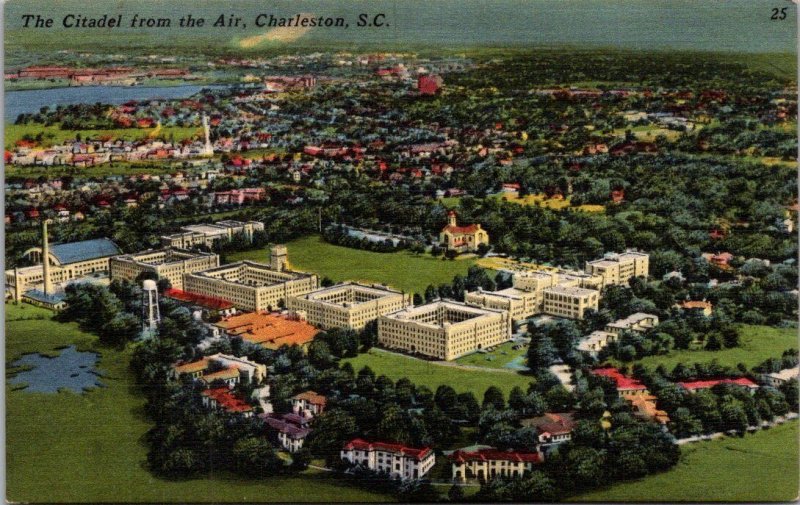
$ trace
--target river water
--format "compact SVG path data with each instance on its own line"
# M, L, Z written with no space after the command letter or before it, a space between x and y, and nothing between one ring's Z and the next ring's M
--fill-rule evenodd
M160 98L165 99L187 98L197 93L203 89L211 89L225 87L217 85L182 85L178 86L160 87L126 86L84 86L60 88L10 91L5 93L4 114L5 122L14 122L20 113L35 113L45 106L52 108L58 105L69 105L83 103L94 103L98 102L118 105L131 100L141 101Z

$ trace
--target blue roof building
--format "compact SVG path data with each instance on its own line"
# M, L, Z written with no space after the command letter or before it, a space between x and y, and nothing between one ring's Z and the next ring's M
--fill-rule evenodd
M109 239L103 238L52 245L49 252L63 265L122 254L120 249Z

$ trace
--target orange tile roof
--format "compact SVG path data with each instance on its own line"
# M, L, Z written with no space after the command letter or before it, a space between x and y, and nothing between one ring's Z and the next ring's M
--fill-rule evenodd
M325 406L327 402L326 397L317 393L313 391L307 391L296 395L291 398L299 400L304 400L312 404Z
M217 379L226 379L239 377L239 370L234 367L230 367L219 371L204 375L202 378L203 381L210 384L212 382Z
M656 401L657 397L650 395L641 395L631 398L628 400L635 409L637 414L648 419L651 419L663 424L669 423L670 419L668 415L665 411L657 409Z
M228 334L242 337L242 339L255 344L259 344L268 349L277 349L283 345L303 345L312 341L319 331L318 329L306 322L283 315L252 312L228 317L215 324L225 330Z
M207 389L202 392L203 395L208 397L217 402L217 404L223 408L228 412L237 413L252 411L254 408L242 399L232 393L226 388L215 388L213 389Z
M197 361L175 366L175 370L178 374L189 373L193 373L205 370L208 366L208 361L207 357Z
M681 307L685 309L712 309L713 307L712 302L700 301L685 301L680 304Z

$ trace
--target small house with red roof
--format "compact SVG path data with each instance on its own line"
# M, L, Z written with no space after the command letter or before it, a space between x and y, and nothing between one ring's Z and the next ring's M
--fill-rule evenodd
M759 387L759 386L751 380L745 377L731 379L731 378L704 380L681 382L677 383L688 392L693 393L703 389L709 389L721 384L728 384L747 388L752 395Z
M646 386L636 379L625 376L617 369L612 367L593 369L591 373L596 376L606 377L614 381L618 393L621 398L627 398L638 395L645 395L650 394Z
M676 306L686 311L700 311L704 316L709 317L713 314L713 303L706 301L683 301Z
M228 413L242 416L243 417L252 417L254 413L253 407L248 403L234 394L227 387L219 387L221 388L205 389L201 394L204 407L217 410L222 410Z
M468 479L491 480L497 477L520 477L532 471L534 466L543 462L543 456L539 453L504 451L486 446L475 446L454 451L447 456L451 462L453 480L457 482L464 482Z
M472 224L465 226L458 226L456 213L453 211L448 212L448 225L443 228L440 234L440 243L449 250L453 250L459 252L467 252L476 251L481 244L489 245L489 237L487 232L481 228L481 224Z
M572 413L544 413L543 415L535 417L520 420L520 424L524 427L531 427L537 430L539 443L545 446L554 446L571 440L571 435L576 423Z
M419 448L408 447L400 444L384 442L368 442L360 438L356 438L346 443L340 453L341 459L354 466L360 466L376 472L386 473L390 478L397 478L402 480L419 479L429 472L435 463L435 454L431 447Z

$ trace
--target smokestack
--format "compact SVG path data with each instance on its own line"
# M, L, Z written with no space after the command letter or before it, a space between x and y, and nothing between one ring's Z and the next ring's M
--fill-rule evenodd
M48 220L44 219L42 222L42 261L43 267L44 289L45 295L51 295L53 291L50 274L49 255L48 228L47 230Z

